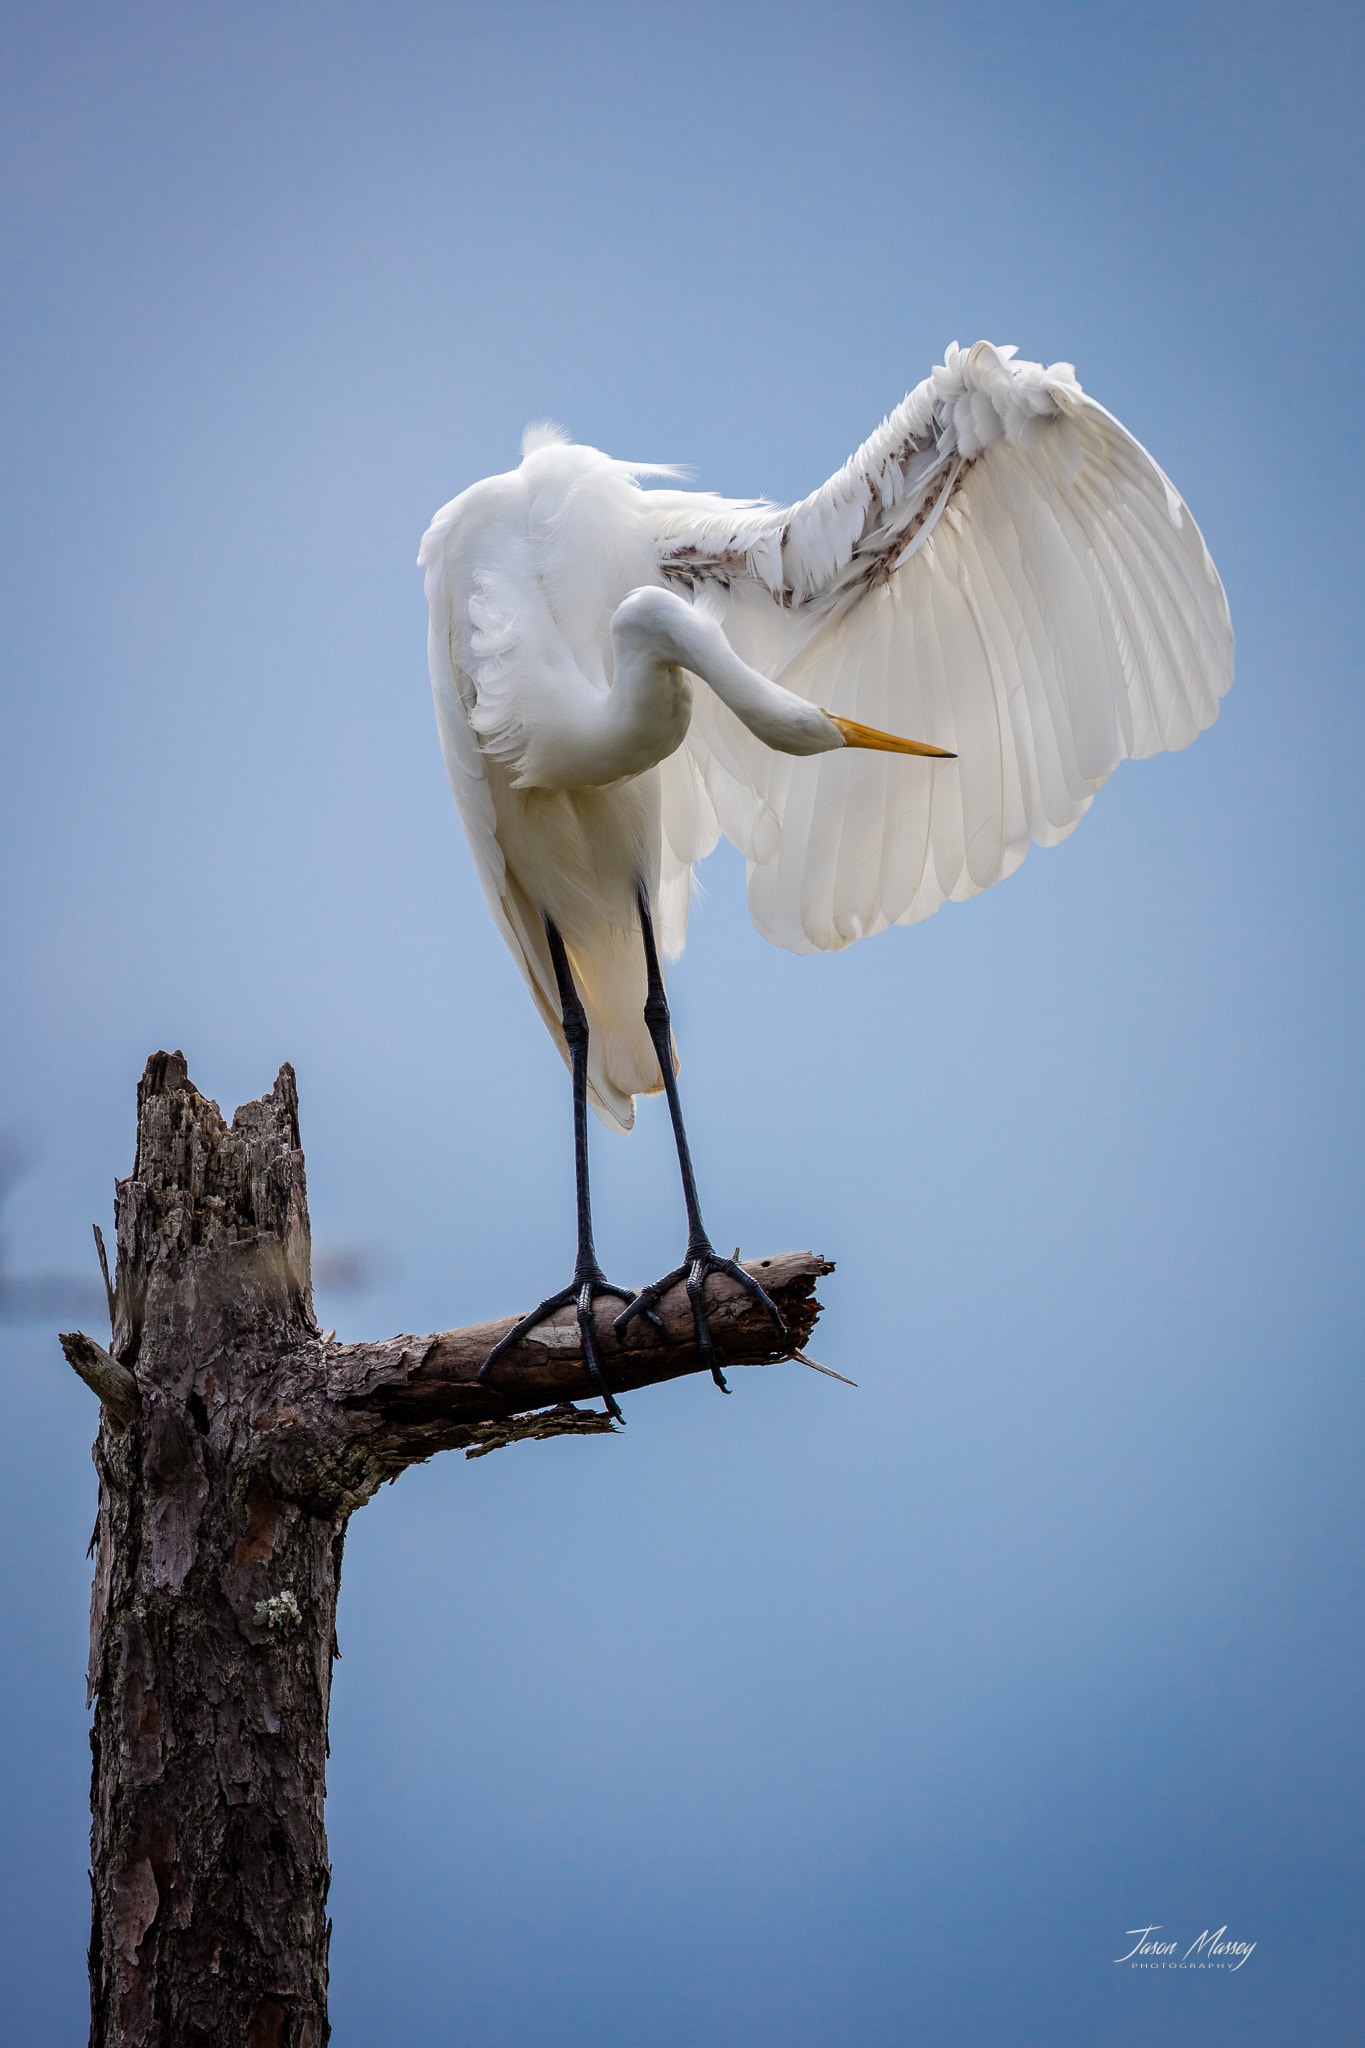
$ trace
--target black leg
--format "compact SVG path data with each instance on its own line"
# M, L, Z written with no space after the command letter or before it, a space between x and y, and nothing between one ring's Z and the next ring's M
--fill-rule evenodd
M646 889L640 887L638 901L647 970L647 994L644 1015L659 1062L674 1133L688 1221L688 1244L684 1263L657 1282L641 1291L613 1324L619 1334L634 1315L643 1313L658 1324L653 1312L663 1294L685 1278L698 1345L718 1387L728 1392L720 1367L720 1359L710 1333L704 1302L705 1279L712 1272L724 1272L737 1281L768 1310L779 1335L785 1340L788 1334L780 1312L760 1284L735 1261L716 1254L704 1227L673 1068L670 1015L654 937Z
M548 917L545 924L560 997L564 1035L571 1055L578 1243L574 1275L570 1286L542 1302L533 1312L522 1318L488 1355L477 1377L484 1383L499 1356L558 1309L572 1301L575 1305L586 1361L611 1416L624 1420L602 1372L592 1311L593 1300L605 1294L629 1303L632 1291L608 1283L597 1261L592 1233L587 1146L587 1081L588 1021L572 978L561 934ZM660 1319L651 1314L649 1319L662 1335Z

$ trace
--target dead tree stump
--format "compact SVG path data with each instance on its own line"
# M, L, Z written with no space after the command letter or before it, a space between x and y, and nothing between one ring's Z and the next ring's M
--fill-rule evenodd
M323 1814L328 1713L342 1547L350 1514L407 1466L449 1447L477 1456L523 1437L610 1432L609 1417L571 1404L594 1393L570 1310L528 1337L496 1368L496 1389L478 1384L479 1364L514 1319L428 1336L337 1346L319 1332L311 1305L309 1227L294 1072L285 1065L270 1095L239 1108L230 1127L190 1082L182 1054L156 1054L140 1082L134 1174L117 1185L118 1250L109 1352L79 1332L62 1336L64 1352L103 1404L94 1456L100 1483L91 1614L92 1822L91 2048L321 2048L328 2038L328 1860ZM702 1369L682 1288L660 1303L666 1342L637 1318L622 1346L603 1303L599 1341L616 1393ZM751 1263L787 1318L792 1348L805 1345L819 1310L812 1289L829 1262L803 1252ZM739 1287L717 1281L712 1325L733 1365L790 1356Z

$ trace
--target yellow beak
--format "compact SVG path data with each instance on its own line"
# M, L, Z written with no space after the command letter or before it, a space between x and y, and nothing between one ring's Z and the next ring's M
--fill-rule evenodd
M846 746L938 759L956 759L956 754L934 746L901 738L835 715L825 710L824 714L839 732Z

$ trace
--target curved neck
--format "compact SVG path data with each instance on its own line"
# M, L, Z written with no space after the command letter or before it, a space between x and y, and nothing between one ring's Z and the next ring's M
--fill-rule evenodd
M632 592L613 615L612 634L617 660L615 695L624 678L661 663L684 669L700 677L759 740L777 751L798 755L831 751L847 743L826 712L749 667L735 654L718 622L673 593L648 586Z
M645 773L676 750L685 738L692 711L693 687L682 667L666 653L640 639L616 646L612 687L595 688L576 670L556 676L557 689L545 692L523 725L514 786L559 789L602 787Z
M544 703L523 745L515 784L553 788L601 786L646 772L676 750L686 735L694 701L689 675L699 676L757 739L772 749L794 756L815 755L846 747L942 759L955 758L939 747L889 734L826 711L751 668L736 655L717 620L670 592L651 585L631 591L611 617L615 675L611 689L598 693L576 670L578 685Z

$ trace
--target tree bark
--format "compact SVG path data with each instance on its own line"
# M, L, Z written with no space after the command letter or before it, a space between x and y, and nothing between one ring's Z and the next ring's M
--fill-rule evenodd
M61 1338L69 1362L102 1399L89 1677L92 1723L91 2048L320 2048L327 2041L328 1859L322 1812L336 1603L347 1520L387 1480L443 1448L478 1456L523 1437L610 1432L609 1417L571 1404L594 1393L570 1310L500 1359L492 1388L478 1384L478 1366L513 1320L372 1344L335 1345L318 1330L311 1303L307 1200L293 1069L284 1066L270 1096L238 1108L231 1127L190 1082L182 1054L156 1054L139 1084L137 1163L117 1189L118 1248L110 1351L78 1332ZM805 1252L748 1263L784 1310L789 1346L732 1281L712 1282L712 1325L730 1364L772 1362L806 1343L820 1308L812 1289L829 1262ZM666 1341L637 1318L623 1347L601 1308L601 1351L615 1393L702 1369L681 1286L660 1305Z

